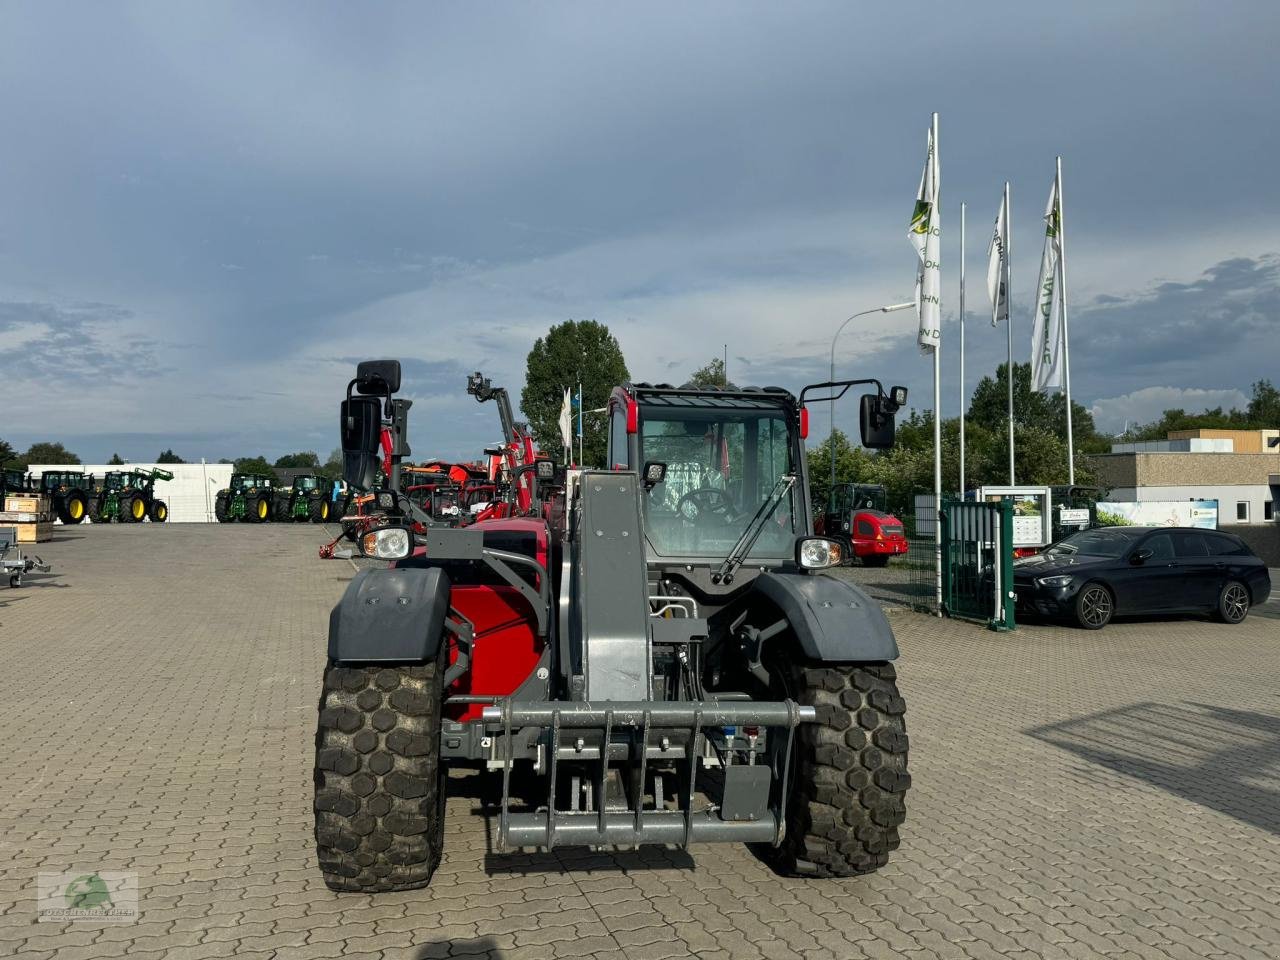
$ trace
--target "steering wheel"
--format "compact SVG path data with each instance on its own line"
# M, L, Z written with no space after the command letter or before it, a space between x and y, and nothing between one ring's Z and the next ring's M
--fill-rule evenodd
M697 525L708 525L714 522L724 525L731 523L736 512L732 501L722 490L714 488L699 488L688 493L681 497L676 506L677 513L683 518Z

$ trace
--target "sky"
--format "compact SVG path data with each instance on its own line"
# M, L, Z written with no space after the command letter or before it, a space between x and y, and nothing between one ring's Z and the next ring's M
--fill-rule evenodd
M833 332L851 313L911 298L917 258L906 236L932 111L939 111L943 212L943 416L958 413L959 205L967 203L967 389L1005 358L1005 331L991 329L984 282L987 242L1004 180L1011 181L1015 359L1030 358L1030 310L1055 155L1063 156L1073 395L1112 433L1172 406L1243 405L1253 380L1276 376L1280 347L1280 192L1277 186L1280 3L1119 3L1109 4L914 4L908 13L849 3L445 4L6 4L0 38L0 436L16 446L59 439L90 463L115 453L142 462L169 446L189 460L335 448L336 408L357 357L401 358L415 455L470 458L500 433L495 409L465 395L465 373L478 369L517 395L532 342L564 319L599 319L616 334L634 379L677 382L727 348L733 381L798 388L826 376ZM838 341L837 374L908 385L913 407L931 408L931 362L915 349L913 310L855 319ZM836 424L856 430L856 403L840 407Z

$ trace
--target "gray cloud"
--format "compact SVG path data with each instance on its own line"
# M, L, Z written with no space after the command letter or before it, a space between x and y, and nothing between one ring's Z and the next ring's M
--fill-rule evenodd
M928 110L942 113L945 303L954 316L957 201L970 201L970 249L977 252L1002 181L1014 181L1015 287L1029 290L1053 154L1065 151L1072 262L1075 394L1086 404L1156 386L1233 390L1271 371L1257 344L1276 312L1274 273L1280 233L1257 214L1280 204L1270 164L1280 147L1280 129L1270 121L1280 7L1151 2L1102 8L940 7L929 14L816 2L799 11L770 4L649 5L586 11L576 6L394 6L368 11L293 3L193 7L28 5L9 12L0 39L0 120L6 132L6 171L0 186L0 299L17 304L118 303L119 315L57 317L56 349L35 353L44 397L19 398L8 416L46 434L110 435L125 421L150 423L216 458L279 443L276 452L332 444L333 406L351 370L343 358L404 352L424 442L446 457L473 453L485 412L462 393L461 375L478 367L518 392L525 353L553 321L594 316L617 332L636 378L677 379L729 345L733 378L795 387L825 376L830 333L849 312L909 295L914 266L903 228L919 175ZM913 349L909 315L852 326L840 343L840 370L909 384L916 404L928 398L930 364ZM970 326L969 382L1003 358L1003 332ZM944 411L959 406L953 319L944 348ZM5 370L31 369L20 332L0 327ZM93 405L58 402L84 382L100 383ZM1018 355L1027 353L1026 304L1015 319ZM971 268L970 311L981 314L979 273ZM1000 70L974 50L1000 49ZM928 69L904 68L906 50Z

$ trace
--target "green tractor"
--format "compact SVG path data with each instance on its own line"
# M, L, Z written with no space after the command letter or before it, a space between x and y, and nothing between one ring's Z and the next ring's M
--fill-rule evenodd
M11 494L17 495L26 494L31 494L36 492L30 475L20 468L5 468L0 473L0 507L2 507L4 498Z
M276 478L263 475L233 473L229 487L218 492L215 501L215 517L220 522L229 522L237 520L259 523L271 520L273 499L276 486Z
M91 514L90 503L94 489L94 479L92 475L85 475L82 471L58 470L42 472L38 491L49 495L53 514L65 524L78 524Z
M294 479L291 487L280 489L275 495L273 511L273 519L280 522L306 522L323 523L329 519L330 503L326 494L332 482L315 475L298 475Z
M113 471L106 473L100 488L94 491L90 502L91 512L95 522L109 522L113 520L124 523L138 523L149 517L152 522L162 523L168 520L168 508L165 502L154 496L154 485L157 480L171 481L175 475L169 471L157 468L147 470Z

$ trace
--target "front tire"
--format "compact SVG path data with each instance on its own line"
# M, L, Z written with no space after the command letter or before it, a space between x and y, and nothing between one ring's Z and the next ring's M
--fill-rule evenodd
M130 523L137 523L145 513L145 506L136 496L127 495L120 497L118 518L121 522Z
M1091 582L1082 587L1078 593L1074 605L1075 619L1083 629L1094 630L1100 629L1110 622L1114 614L1114 600L1108 588L1101 583Z
M898 692L894 664L886 662L849 665L780 665L787 696L817 708L817 722L802 725L796 733L787 803L785 833L782 843L767 854L778 871L790 875L840 877L868 874L884 866L900 842L898 827L906 820L905 796L912 781L907 771L908 741L905 724L905 702Z
M229 513L228 498L224 495L219 494L215 499L214 511L217 522L222 523L229 522L230 518Z
M327 521L329 516L329 504L327 500L317 497L310 500L308 504L308 517L312 523L322 523Z
M163 501L159 500L154 500L151 505L149 516L152 522L159 523L167 522L168 514L167 504Z
M59 514L64 524L72 525L79 524L83 521L88 513L88 508L85 496L78 491L71 491L64 500Z
M314 812L317 854L326 885L332 890L369 893L419 889L428 885L440 860L443 846L446 786L445 771L439 757L445 645L435 661L421 665L386 667L349 667L330 665L325 672L316 743Z
M1251 603L1251 598L1248 590L1241 582L1232 580L1225 585L1220 593L1216 609L1217 617L1223 622L1230 624L1238 624L1244 621L1248 615Z

